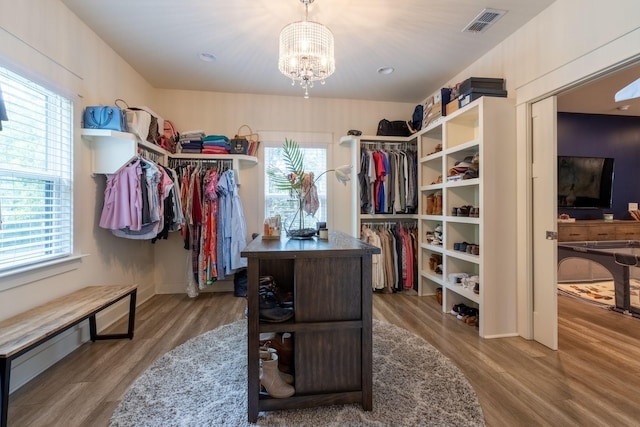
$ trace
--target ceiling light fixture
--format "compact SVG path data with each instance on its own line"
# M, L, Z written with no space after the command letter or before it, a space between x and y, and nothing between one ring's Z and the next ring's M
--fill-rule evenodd
M308 98L309 94L308 90L313 87L314 82L319 80L321 84L325 84L325 79L333 74L335 70L334 45L334 38L332 32L325 26L319 23L307 20L308 14L308 6L315 0L299 0L305 5L305 20L291 23L284 27L280 33L279 46L279 56L278 67L281 73L292 79L292 86L298 81L305 92L303 97Z
M201 60L205 62L215 62L216 60L216 59L215 55L208 53L201 53L198 55Z
M387 75L392 73L395 71L394 67L388 66L384 66L386 67L381 67L377 69L377 72L382 75Z

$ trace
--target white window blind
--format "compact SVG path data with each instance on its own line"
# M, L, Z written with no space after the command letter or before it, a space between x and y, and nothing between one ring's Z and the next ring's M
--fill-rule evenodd
M44 87L6 69L0 67L0 89L9 121L1 121L0 145L0 273L70 255L73 251L72 202L72 164L73 103L68 99Z

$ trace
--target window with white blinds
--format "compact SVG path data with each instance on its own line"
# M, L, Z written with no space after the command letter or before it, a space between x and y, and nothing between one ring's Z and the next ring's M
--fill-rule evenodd
M72 163L73 105L72 101L44 87L6 69L0 67L0 102L4 101L8 121L0 121L0 247L0 272L33 265L72 254L73 249L72 204Z

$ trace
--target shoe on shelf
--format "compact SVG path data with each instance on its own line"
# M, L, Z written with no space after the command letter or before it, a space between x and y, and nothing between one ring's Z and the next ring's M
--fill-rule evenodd
M475 316L468 316L465 320L464 319L465 323L471 326L475 326L477 323L477 317Z
M259 292L268 291L274 294L277 300L279 306L284 307L293 307L293 296L292 292L285 291L277 285L273 277L274 276L261 276L259 280Z
M269 285L260 285L259 290L259 314L260 320L273 323L278 322L283 322L290 319L294 316L294 309L290 306L285 306Z
M275 354L277 358L277 353L276 349L269 347L264 346L260 346L259 353L260 359L268 361L272 359ZM283 379L285 383L290 384L290 385L294 383L294 379L293 375L286 373L279 369L279 373L281 378Z
M451 314L456 315L457 315L463 310L467 308L468 307L464 304L460 303L461 304L457 304L453 305L451 312Z
M260 359L260 377L259 375L260 382L270 396L276 398L287 398L295 394L295 388L284 381L280 374L278 367L278 357L276 353L271 353L271 358L267 360Z
M292 371L291 367L293 362L293 339L291 334L287 332L282 334L277 334L273 339L266 343L270 347L275 349L279 357L278 364L280 370L288 373Z
M471 307L466 306L462 309L461 309L457 315L458 320L463 320L470 316L472 316L476 315L478 309Z

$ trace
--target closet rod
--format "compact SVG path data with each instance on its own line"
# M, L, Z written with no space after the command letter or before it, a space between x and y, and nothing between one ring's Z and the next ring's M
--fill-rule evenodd
M209 165L219 167L217 166L222 166L226 169L233 169L233 159L180 159L170 158L170 165L174 167L177 166L187 165L196 166L204 166Z
M157 163L160 163L161 155L157 153L147 149L143 147L139 147L138 154L141 158Z
M361 143L361 147L369 149L395 149L399 148L403 150L415 149L416 142L397 141L386 141L376 142L370 141L372 142L365 142Z

